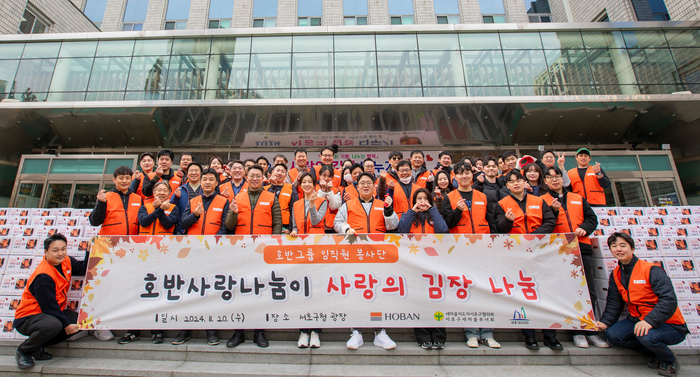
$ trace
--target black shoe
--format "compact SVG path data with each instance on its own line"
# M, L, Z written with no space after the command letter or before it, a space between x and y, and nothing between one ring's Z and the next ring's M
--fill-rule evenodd
M444 343L440 342L434 342L433 345L432 349L436 350L440 350L444 349Z
M22 352L18 348L16 351L15 360L16 358L17 365L19 369L26 369L31 368L35 366L34 360L32 358L31 354L26 354Z
M659 369L660 365L660 362L658 358L654 356L653 356L648 359L647 366L651 369Z
M135 335L135 334L127 332L124 336L119 339L118 342L120 344L127 344L140 339L140 337Z
M226 346L229 347L236 347L241 344L245 342L244 333L243 331L238 332L237 330L232 337L227 341Z
M526 336L525 341L525 342L527 349L532 350L539 350L539 345L534 336Z
M45 351L44 347L41 347L33 352L31 355L35 360L43 361L44 360L51 360L53 357L53 355Z
M165 341L164 340L163 334L153 334L152 337L152 343L155 344L161 344Z
M421 344L420 347L426 350L432 350L433 346L434 345L430 342L425 342Z
M269 343L265 336L263 332L259 332L254 334L254 342L259 346L257 347L265 348L269 346Z
M662 362L657 372L660 375L673 377L677 375L678 371L680 371L681 367L680 363L677 358L676 358L674 362L669 364L665 363Z
M556 338L557 337L544 337L544 344L553 350L559 350L557 351L563 350L563 346L562 345Z
M219 344L220 342L218 335L217 337L217 332L214 330L208 330L207 333L207 342L210 346L214 346Z
M179 345L184 343L190 339L190 333L189 331L185 331L183 330L173 339L172 344L175 345Z

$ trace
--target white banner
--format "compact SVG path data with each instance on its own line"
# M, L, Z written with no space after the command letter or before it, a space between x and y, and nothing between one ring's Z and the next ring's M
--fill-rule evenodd
M247 148L292 147L297 148L315 149L335 144L341 147L360 147L391 148L403 145L428 146L442 146L436 131L413 130L415 131L385 132L374 131L356 132L247 132L243 143L240 147Z
M78 323L84 329L203 329L397 327L471 327L592 329L594 320L577 241L572 235L417 235L373 234L356 237L343 235L275 236L166 236L98 237L92 249Z

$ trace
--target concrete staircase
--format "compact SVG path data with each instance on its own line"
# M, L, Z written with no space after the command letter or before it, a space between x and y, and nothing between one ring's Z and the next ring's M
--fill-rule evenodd
M73 342L65 342L49 349L54 356L53 360L40 362L32 369L21 371L15 367L14 353L21 340L0 340L0 375L26 375L47 376L70 375L95 376L336 376L470 376L478 375L537 376L633 376L656 375L655 371L647 369L645 357L623 349L575 348L568 333L561 332L559 338L564 345L564 351L552 351L541 343L539 352L525 349L520 333L516 331L496 331L496 337L502 344L502 349L490 349L482 345L477 350L466 347L463 333L457 329L448 330L448 341L443 351L426 351L417 346L411 329L391 329L387 331L398 344L397 349L388 351L372 345L373 333L365 329L365 345L357 351L347 350L345 343L350 332L346 329L328 329L321 334L321 349L300 349L296 347L297 332L292 330L266 331L270 344L269 348L259 348L252 341L252 331L246 332L247 342L235 348L227 348L224 343L232 335L232 331L220 331L221 343L217 346L207 346L203 331L193 331L193 339L180 346L174 346L169 343L178 332L166 331L166 343L157 345L151 343L149 331L143 331L141 340L122 346L115 341L99 341L90 336ZM700 376L700 349L674 349L684 367L679 375ZM121 336L124 331L115 331L115 337Z

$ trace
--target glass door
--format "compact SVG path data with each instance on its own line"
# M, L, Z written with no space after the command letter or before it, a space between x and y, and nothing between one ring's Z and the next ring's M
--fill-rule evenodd
M680 199L675 187L673 180L653 179L647 179L647 184L652 202L652 206L677 206L681 205Z
M50 181L45 195L43 204L43 208L64 208L69 207L73 183L51 183Z
M618 201L618 206L627 207L641 207L648 206L647 199L642 182L641 180L614 180L614 185L616 190Z
M44 187L44 183L20 183L17 196L14 206L18 208L39 208L40 206L41 197Z
M99 183L76 183L73 191L71 204L70 207L78 209L89 209L94 208L97 199L97 195L99 191Z

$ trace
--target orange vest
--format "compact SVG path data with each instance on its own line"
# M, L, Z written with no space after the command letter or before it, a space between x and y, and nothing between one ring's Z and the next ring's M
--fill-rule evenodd
M458 224L450 229L450 233L469 234L490 234L490 228L486 218L488 200L486 195L479 191L473 190L472 193L472 203L471 208L463 212ZM463 198L458 190L453 190L447 195L449 199L453 211L457 209L457 203Z
M53 266L44 258L34 271L28 281L24 289L19 306L15 312L15 318L21 318L42 313L42 311L36 299L28 289L38 274L46 274L54 280L56 293L56 300L61 310L65 310L67 303L67 294L70 287L70 283L72 274L70 257L66 256L61 263L61 269L65 277L60 274L57 269Z
M153 201L154 197L153 196L147 197L143 194L143 189L144 177L148 176L149 180L153 178L156 174L153 172L146 174L142 172L142 177L140 180L139 184L135 193L140 196L144 199L144 202L149 203ZM132 175L132 179L133 181L133 177Z
M568 175L571 181L572 189L573 192L584 197L590 205L606 205L606 197L603 189L598 182L596 175L593 171L591 166L588 166L585 174L585 178L582 182L577 167L568 171Z
M434 226L432 221L432 217L428 219L423 223L422 224L419 220L417 226L415 222L412 222L410 232L412 234L433 234L435 233ZM417 219L419 215L416 215Z
M403 189L400 184L397 183L394 188L393 201L392 205L399 219L406 212L413 206L413 198L415 191L421 188L417 185L411 182L410 192L410 196L407 198Z
M450 183L455 178L455 174L453 169L450 173ZM437 169L433 169L432 171L433 175L437 176L437 173L440 171Z
M384 215L384 202L374 198L368 215L359 199L354 199L346 203L347 213L347 224L358 233L385 233L386 231Z
M510 232L512 234L529 234L542 225L543 217L543 206L544 200L538 197L532 195L526 194L526 213L523 213L517 201L510 195L498 202L506 213L510 208L516 217Z
M278 199L280 206L282 218L283 225L287 225L290 224L290 220L291 210L290 205L293 189L292 185L288 183L284 183L282 188L279 193ZM267 191L271 185L264 186L264 190Z
M340 170L334 169L333 170L334 174L333 179L333 187L337 188L341 187L341 179L342 179ZM319 180L320 176L320 170L323 165L319 164L314 166L314 168L317 180Z
M248 190L247 192L237 195L235 199L239 210L238 215L238 219L235 233L239 235L250 234L264 234L268 235L272 234L273 227L272 220L272 208L274 203L275 197L274 193L263 190L260 194L255 207L251 209L251 204Z
M338 209L332 210L330 208L330 203L328 209L326 212L326 214L324 218L324 224L325 228L329 230L333 230L334 228L334 223L336 215L338 211ZM331 192L335 195L336 194L340 191L339 189L334 187L335 188L332 188L330 192ZM320 190L320 187L317 183L316 187L316 191ZM342 199L342 193L341 195L341 201Z
M422 188L427 188L428 178L430 177L431 173L430 171L425 171L416 177L415 182L415 184Z
M553 232L556 233L573 233L584 222L583 203L583 198L577 194L569 192L566 196L567 200L566 209L562 206L559 211L558 217L556 221L556 225ZM550 207L554 199L549 192L541 197ZM579 242L590 245L591 243L589 236L578 237Z
M299 174L299 171L297 167L289 169L288 174L290 178L290 179L293 183L297 178ZM308 169L307 170L308 172Z
M314 226L311 222L311 218L305 210L305 199L298 199L294 205L294 219L298 234L325 234L324 222L322 221L318 224ZM314 204L318 210L325 201L326 203L326 198L317 198Z
M233 197L235 192L233 186L232 181L228 181L228 182L218 185L219 189L220 195L225 196L223 197L232 198ZM248 186L248 182L243 182L243 183L238 194L240 194L243 192L247 191ZM228 196L224 195L225 192L228 192Z
M654 308L658 301L658 297L653 291L649 280L651 267L655 265L643 260L638 259L631 274L629 284L629 290L624 288L621 281L621 273L619 264L613 271L613 277L619 292L624 301L628 304L628 308L630 315L643 320ZM679 307L675 312L666 322L670 324L686 324Z
M189 228L187 230L187 235L215 235L219 232L221 225L225 220L222 216L227 203L227 199L220 195L216 195L212 201L208 209L204 211L203 215ZM190 200L190 211L193 212L199 205L203 203L201 194Z
M174 225L169 228L164 228L158 218L150 225L146 227L140 226L139 235L172 235L174 231ZM151 214L155 210L152 203L144 204L144 205L148 214ZM170 215L171 212L176 205L171 203L168 210L164 211L166 215Z
M133 193L129 194L127 209L125 213L121 198L118 193L110 191L106 193L107 200L106 204L107 206L105 218L99 231L99 235L138 235L138 211L142 204L142 198L138 195Z

